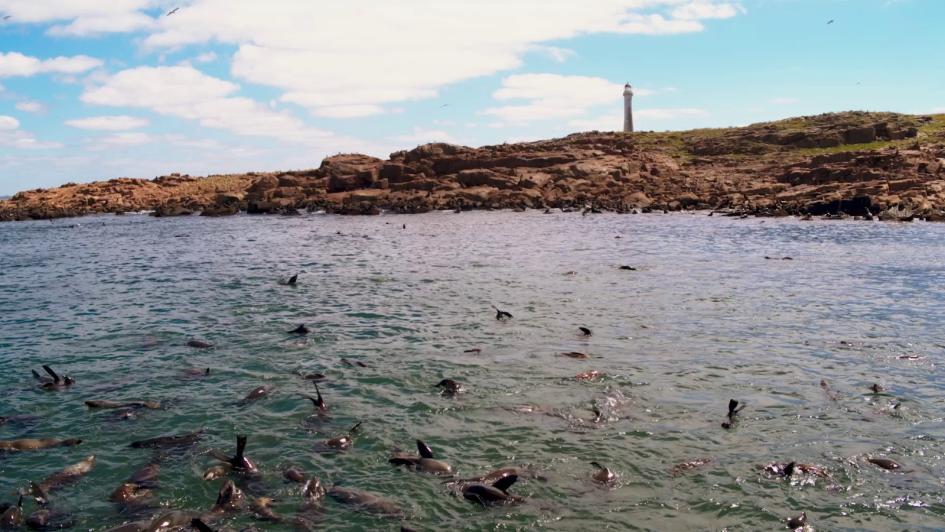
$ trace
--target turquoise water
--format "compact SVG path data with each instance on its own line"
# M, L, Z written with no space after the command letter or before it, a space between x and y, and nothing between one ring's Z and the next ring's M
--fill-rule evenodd
M211 446L232 454L237 433L249 435L248 454L263 470L263 479L240 483L248 494L273 496L275 512L290 520L300 505L299 486L282 481L281 469L295 464L326 483L372 491L401 505L405 520L371 516L327 500L316 524L331 530L398 529L402 522L418 530L545 529L783 529L785 519L804 511L820 530L935 530L945 527L945 399L941 367L945 346L945 225L710 218L703 215L601 215L476 212L368 217L335 216L198 218L102 217L0 225L0 416L29 415L36 419L0 425L0 439L82 437L82 445L0 455L0 502L13 502L13 492L93 453L99 462L86 478L53 494L52 508L72 514L81 529L101 530L160 511L123 516L107 496L153 454L128 445L136 439L207 429L198 446L163 456L157 499L162 509L209 510L221 483L200 478L216 462L205 453ZM527 503L483 509L455 496L442 479L387 464L392 448L411 450L419 437L465 478L501 467L531 465L535 474L510 488ZM82 404L89 399L160 400L165 407L126 421ZM831 477L770 478L758 469L771 461L796 461L825 467ZM307 421L313 405L299 395L314 391L296 372L324 372L320 386L333 416L322 424ZM41 391L29 373L44 363L78 379L67 391ZM364 422L349 452L317 453L315 442L340 434L357 421ZM260 523L245 513L216 522L221 527L291 530L290 524ZM603 487L591 481L593 459L616 471L617 483ZM747 403L734 430L721 429L730 397ZM447 376L463 383L467 391L454 398L441 396L433 385ZM258 385L274 386L271 396L242 408L233 404ZM904 465L902 472L887 472L865 461L866 456L888 457ZM707 466L678 475L669 473L675 463L709 457ZM207 379L181 380L182 368L213 368ZM280 286L278 278L301 271L298 287ZM592 369L607 376L578 383L573 376ZM185 346L192 337L215 343L209 351ZM304 338L285 333L302 322L313 331ZM498 323L492 303L515 316ZM569 351L586 352L587 361L559 355ZM824 378L837 398L831 400L819 385ZM875 382L887 389L880 395L868 391ZM590 338L580 336L579 325L594 330ZM594 423L593 403L605 418ZM366 363L349 368L341 359Z

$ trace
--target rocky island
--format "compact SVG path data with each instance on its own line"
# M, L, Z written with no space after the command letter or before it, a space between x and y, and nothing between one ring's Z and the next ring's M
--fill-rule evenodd
M634 133L584 132L557 139L474 148L437 142L393 153L385 160L361 154L341 154L326 158L318 169L196 177L174 174L149 180L126 178L21 192L0 203L0 221L46 219L101 213L151 211L157 216L200 214L207 216L231 215L242 211L252 214L293 214L303 209L345 214L377 214L383 210L410 213L439 209L560 208L624 212L709 209L730 214L766 216L801 215L856 216L900 220L945 220L945 115L908 115L889 113L846 112L803 117L725 129Z

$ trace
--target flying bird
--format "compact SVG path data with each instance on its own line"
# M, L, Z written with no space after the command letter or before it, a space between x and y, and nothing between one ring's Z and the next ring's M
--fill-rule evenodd
M5 15L4 17L3 15L3 20L8 20L8 19L12 18L12 15Z
M833 24L834 23L834 19L832 19L827 22L827 25Z
M174 14L178 11L179 11L180 7L175 7L175 8L168 12L165 16L170 16Z

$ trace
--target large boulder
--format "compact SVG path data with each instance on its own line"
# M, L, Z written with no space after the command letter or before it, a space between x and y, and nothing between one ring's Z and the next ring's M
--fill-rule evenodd
M456 176L456 181L465 187L470 187L489 186L501 189L511 189L517 187L517 179L513 179L496 173L490 170L484 169L472 169L460 171Z
M327 177L327 192L342 192L372 187L378 177L379 168L383 161L377 158L360 154L343 154L327 158L323 161L319 169L321 175Z

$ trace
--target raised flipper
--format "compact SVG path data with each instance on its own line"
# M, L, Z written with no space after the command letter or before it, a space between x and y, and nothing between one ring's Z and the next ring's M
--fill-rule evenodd
M422 458L433 459L434 457L433 451L421 440L416 441L419 454Z
M43 377L37 372L33 369L31 369L32 376L33 376L35 380L40 381L44 380L43 379Z
M362 423L360 420L358 423L357 423L349 429L348 434L352 433L357 432L360 427Z
M59 383L60 382L60 378L58 374L57 373L53 371L51 367L47 365L43 365L42 367L53 379L55 383Z
M205 523L202 519L198 518L193 518L191 522L191 527L196 530L200 532L215 532L215 530Z
M504 477L498 480L491 485L500 491L505 492L518 480L518 475L513 474Z
M239 464L243 462L244 457L244 453L247 441L247 436L243 435L237 435L237 442L236 453L232 460L233 464Z

